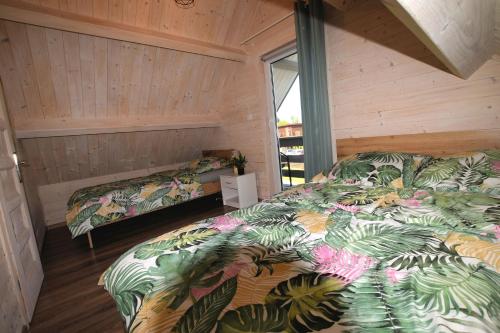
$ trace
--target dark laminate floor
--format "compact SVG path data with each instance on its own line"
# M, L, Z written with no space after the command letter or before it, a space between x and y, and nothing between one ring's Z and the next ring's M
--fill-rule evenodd
M206 218L223 214L231 209L220 206L212 196L183 204L98 229L93 234L95 249L89 249L85 234L72 241L67 228L57 228L47 232L42 256L45 278L31 325L31 332L123 332L122 323L111 297L97 283L102 272L116 259L128 249L139 243L177 228Z

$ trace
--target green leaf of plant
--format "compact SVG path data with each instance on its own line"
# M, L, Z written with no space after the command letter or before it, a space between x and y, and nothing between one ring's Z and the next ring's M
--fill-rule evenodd
M366 225L350 226L343 229L334 229L330 230L325 237L326 242L332 247L337 248L344 248L354 253L362 254L380 259L389 259L394 257L411 251L415 251L431 244L435 247L439 247L441 241L432 235L432 231L426 230L415 230L411 228L397 227L375 223Z
M456 175L460 167L460 165L457 159L444 159L438 160L428 166L419 173L416 177L413 184L417 187L430 187L434 186L438 184L442 181Z
M388 282L384 272L379 266L371 269L341 292L341 297L347 308L338 325L346 327L341 331L354 332L405 332L420 333L435 332L436 330L432 323L432 319L427 316L426 312L415 306L412 292L403 293L397 287Z
M173 237L170 239L141 245L134 255L135 258L140 259L146 259L163 254L168 250L178 250L201 244L209 239L218 232L213 229L203 228L196 229L181 233L177 237Z
M167 195L172 189L169 187L165 188L161 188L150 194L146 199L147 201L152 202L153 202L162 197Z
M202 297L186 311L186 312L179 320L172 330L172 332L181 333L206 333L211 331L215 324L222 310L230 303L236 292L237 286L237 281L236 276L227 280L209 294Z
M280 246L289 242L296 236L298 237L301 234L305 234L302 228L292 225L286 225L282 226L278 225L269 224L266 226L255 226L250 230L246 232L245 236L254 242L267 246Z
M101 208L102 204L98 203L100 204L94 204L90 206L85 208L78 213L70 223L71 224L80 224L84 222L89 218L96 212Z
M480 185L487 178L490 171L490 164L488 160L484 156L476 160L474 157L466 158L461 164L460 169L458 175L457 182L466 188L476 185Z
M284 332L288 325L287 312L283 309L270 304L251 304L226 312L223 317L219 320L216 333L255 333L278 332Z
M375 168L369 161L353 160L346 160L340 162L341 169L339 174L340 178L345 180L348 179L354 179L359 180L367 177L371 172L375 170Z
M258 223L265 219L280 218L286 215L294 212L293 208L285 205L281 206L264 202L242 209L241 209L231 213L228 215L235 217L240 218L244 220L249 224L253 224Z
M491 151L486 151L484 152L486 156L493 160L500 160L500 150L489 150Z
M208 287L204 277L213 273L221 268L219 256L215 251L202 251L198 250L193 253L185 250L181 250L177 253L160 255L156 260L157 267L150 267L149 274L155 278L154 291L159 291L170 290L169 296L164 299L170 308L176 309L188 298L190 289L194 287Z
M94 214L94 215L91 216L90 221L91 225L94 227L98 226L107 222L111 220L106 216L103 216Z
M104 282L105 280L105 287L115 300L120 314L125 320L127 328L128 328L135 318L139 305L144 297L153 287L153 279L141 265L136 263L131 263L131 264L116 266L106 272Z
M292 331L297 332L306 332L317 331L331 327L334 323L338 321L345 308L341 302L335 295L338 291L343 289L345 284L342 280L336 277L314 273L300 274L286 281L283 281L270 291L265 300L266 304L272 304L287 310L288 314L289 325Z
M359 160L366 160L374 162L387 163L391 163L402 162L403 160L411 158L412 156L411 154L399 152L369 152L365 153L361 153L355 154Z
M417 169L416 162L412 158L408 158L403 161L403 167L402 176L403 186L406 188L411 188L413 185Z
M401 171L396 167L392 165L382 165L377 168L377 184L386 186L388 185L394 180L400 177L401 175Z
M437 311L445 315L458 310L472 311L476 311L484 316L487 314L492 318L497 318L500 314L500 296L498 293L498 287L500 284L500 275L485 268L480 265L457 265L444 264L437 266L432 266L422 270L417 271L410 275L401 286L401 289L414 290L417 305L427 311Z

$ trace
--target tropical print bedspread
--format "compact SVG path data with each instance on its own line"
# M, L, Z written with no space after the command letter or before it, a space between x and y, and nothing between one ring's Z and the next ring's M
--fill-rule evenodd
M75 192L68 201L68 210L66 216L68 226L73 238L85 233L100 225L143 214L159 208L170 206L196 198L204 194L198 174L189 169L168 171L154 174L149 176L126 180L85 188Z
M376 153L355 156L338 164L321 182L306 184L286 191L265 202L218 217L208 219L163 235L134 247L119 258L102 276L102 282L113 298L129 332L470 332L500 332L500 202L499 187L491 186L499 177L498 151L471 155L450 162L446 159L429 159L423 156Z

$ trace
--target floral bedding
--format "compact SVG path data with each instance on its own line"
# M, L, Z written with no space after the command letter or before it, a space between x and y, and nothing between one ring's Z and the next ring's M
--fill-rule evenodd
M485 152L458 158L451 173L448 159L429 159L423 156L376 153L355 156L338 165L320 183L308 183L281 193L270 200L219 217L207 219L163 235L134 247L124 254L103 274L101 282L114 299L128 332L465 332L500 332L500 202L499 187L495 181L499 176L499 152Z
M154 174L149 176L121 181L85 188L75 192L68 201L68 210L66 216L68 226L73 238L85 233L100 225L117 221L124 218L136 216L164 207L170 206L202 196L204 193L197 174L188 170L175 170Z
M199 174L226 168L230 165L230 161L216 157L204 157L206 158L191 161L182 169L159 172L148 176L109 183L81 189L75 192L68 201L68 210L66 216L66 221L73 238L85 233L100 225L118 221L122 219L137 216L161 208L167 207L194 199L204 194L200 181Z
M232 162L226 159L217 157L204 157L204 158L191 161L189 164L189 169L198 174L200 174L232 166Z

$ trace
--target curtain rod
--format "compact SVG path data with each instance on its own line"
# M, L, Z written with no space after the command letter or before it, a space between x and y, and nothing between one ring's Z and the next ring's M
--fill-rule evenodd
M245 44L249 41L253 39L278 24L285 20L289 17L293 15L294 15L294 11L291 12L282 18L274 22L268 26L260 30L246 39L240 43L240 45L244 45Z

